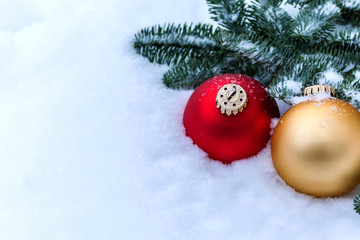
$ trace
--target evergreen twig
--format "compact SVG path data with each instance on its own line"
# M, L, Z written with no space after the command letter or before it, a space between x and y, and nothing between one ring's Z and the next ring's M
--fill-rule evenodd
M359 215L360 213L360 192L359 192L354 199L353 203L354 209Z
M214 38L217 31L212 25L206 24L186 24L182 25L166 24L163 26L158 25L150 28L145 28L135 35L133 45L137 53L146 57L152 62L170 65L184 62L188 57L196 58L200 58L205 54L214 53L220 49L220 47L216 42Z
M170 69L164 74L163 81L167 87L176 89L181 88L194 88L210 77L224 73L241 73L254 77L267 86L270 94L290 103L293 96L298 96L307 85L311 83L317 84L326 71L331 70L343 75L343 83L328 83L342 88L338 90L340 98L356 104L354 91L358 91L349 82L353 77L356 66L360 61L360 26L360 5L353 0L288 0L281 1L269 0L265 1L255 0L250 1L240 0L206 0L212 20L217 21L220 27L214 27L209 24L188 24L178 25L172 24L158 25L144 29L135 35L133 45L137 52L146 57L152 62L169 65ZM290 14L283 9L284 4L298 10L298 14ZM346 89L349 95L344 94ZM349 65L354 68L349 70Z

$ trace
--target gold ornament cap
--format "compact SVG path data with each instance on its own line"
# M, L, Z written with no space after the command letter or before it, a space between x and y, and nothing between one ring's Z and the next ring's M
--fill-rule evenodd
M315 95L320 92L326 92L330 94L331 96L335 97L336 94L335 89L334 87L327 85L313 85L315 86L306 87L304 90L304 96L313 95Z
M227 84L222 87L218 92L216 98L216 105L218 109L220 109L221 113L229 116L233 114L234 115L239 114L237 113L242 112L247 105L248 100L247 95L245 91L240 85L234 84Z

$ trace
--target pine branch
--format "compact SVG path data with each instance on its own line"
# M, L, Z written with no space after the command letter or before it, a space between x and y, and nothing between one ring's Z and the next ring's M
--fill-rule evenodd
M138 54L140 54L148 58L150 62L156 62L160 64L165 64L169 65L183 62L188 58L201 58L204 54L213 53L219 50L220 48L217 42L213 39L219 30L208 24L200 24L192 25L194 24L187 25L186 23L183 25L165 24L164 26L157 25L150 28L145 28L136 34L133 42L133 46Z
M348 29L340 31L335 32L332 37L330 41L334 41L342 43L353 44L357 46L358 47L360 47L360 28L356 27L357 28Z
M192 58L188 58L185 62L178 64L174 66L164 74L163 78L163 82L167 87L175 89L194 89L207 79L219 74L220 74L219 63L214 59L208 59L205 61L202 59Z
M344 80L340 82L338 86L337 87L337 97L346 101L350 103L355 107L359 109L360 109L360 68L353 68L349 73L345 73L344 76Z
M244 33L248 31L248 18L250 14L247 10L247 7L244 0L206 0L209 7L209 11L211 15L211 19L219 23L219 25L223 27L227 30L231 31L235 33Z
M312 84L327 83L326 76L331 72L339 76L340 82L328 82L337 88L341 99L349 101L355 105L360 107L357 94L360 90L355 75L356 63L360 62L360 29L347 24L356 23L357 17L349 19L348 12L360 16L360 6L353 4L354 0L291 0L283 1L269 0L265 1L255 0L250 1L240 0L207 0L210 10L211 18L219 23L222 28L214 28L209 24L183 25L168 24L144 29L135 35L134 47L138 53L157 63L173 65L165 74L163 80L166 86L173 88L194 88L208 78L223 73L240 73L255 77L269 88L270 94L286 101L291 102L292 97L301 95L304 87ZM282 7L285 2L296 7L301 11L297 14L290 16Z
M221 57L217 56L207 56L201 59L191 58L187 59L186 62L175 65L169 70L164 74L163 81L166 86L170 88L177 89L194 89L206 80L212 77L220 74L231 73L238 73L247 72L249 76L253 76L257 70L250 62L245 59L239 63L238 58L230 57L232 56L227 53L223 51Z
M353 203L354 209L359 215L360 213L360 192L359 192L354 199Z
M252 10L250 20L252 28L259 36L269 37L273 39L280 40L288 39L290 33L291 27L294 23L294 21L289 14L279 7L281 2L277 1L272 1L274 2L270 2L264 6L258 5L252 5L251 8Z
M261 82L267 86L273 75L277 70L290 56L296 56L294 49L290 46L288 49L286 46L278 47L276 43L270 39L259 37L253 34L248 35L244 34L239 35L228 33L223 33L221 42L225 49L230 50L233 55L238 57L238 63L242 63L247 60L253 67L257 69L254 76ZM242 72L248 75L252 74L246 70Z
M283 59L284 55L282 55L281 50L273 46L273 42L268 39L263 38L256 35L252 35L244 34L238 35L226 32L221 34L222 39L221 40L221 44L227 49L233 52L233 54L250 60L252 64L257 65L268 64L272 65L277 63Z
M339 31L334 33L328 40L324 41L322 45L315 46L316 52L323 54L327 54L329 55L336 56L337 60L337 64L341 66L347 64L360 61L360 51L359 53L360 45L360 28L355 28L355 29Z
M295 7L299 5L301 7L302 7L307 4L311 2L311 0L287 0L286 3L289 4L294 5Z
M304 88L308 86L315 85L319 84L319 81L327 70L333 67L334 63L332 60L331 56L323 55L303 55L283 66L274 77L269 87L268 91L271 95L284 101L292 105L292 98L295 96L302 96Z
M336 22L337 22L340 16L340 9L335 4L330 1L321 1L325 3L318 5L315 1L310 4L302 9L296 18L295 23L292 30L292 36L306 42L317 42L330 36L331 32L335 29Z
M355 26L360 26L360 4L358 1L354 0L336 0L337 4L341 9L341 16L343 21L342 24L349 24L349 23Z

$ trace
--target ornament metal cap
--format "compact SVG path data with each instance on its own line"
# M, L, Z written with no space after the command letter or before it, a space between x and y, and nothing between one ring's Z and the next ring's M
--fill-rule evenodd
M327 85L313 85L315 86L306 87L304 90L304 96L313 95L315 95L320 92L326 92L330 94L331 96L335 97L336 94L335 89L334 87Z
M238 114L238 113L243 111L243 110L247 105L248 100L247 95L245 91L240 85L234 84L227 84L222 87L218 92L216 98L216 105L218 109L220 109L221 113L229 116L233 114L234 115Z

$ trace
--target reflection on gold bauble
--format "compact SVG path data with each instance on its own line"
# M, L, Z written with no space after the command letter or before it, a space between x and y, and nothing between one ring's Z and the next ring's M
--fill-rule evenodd
M287 111L281 118L274 131L272 139L271 150L273 162L278 174L282 177L285 182L299 192L305 193L317 197L334 197L342 195L350 191L358 185L360 181L360 112L350 104L341 100L332 98L320 100L313 100L307 101L296 105Z

